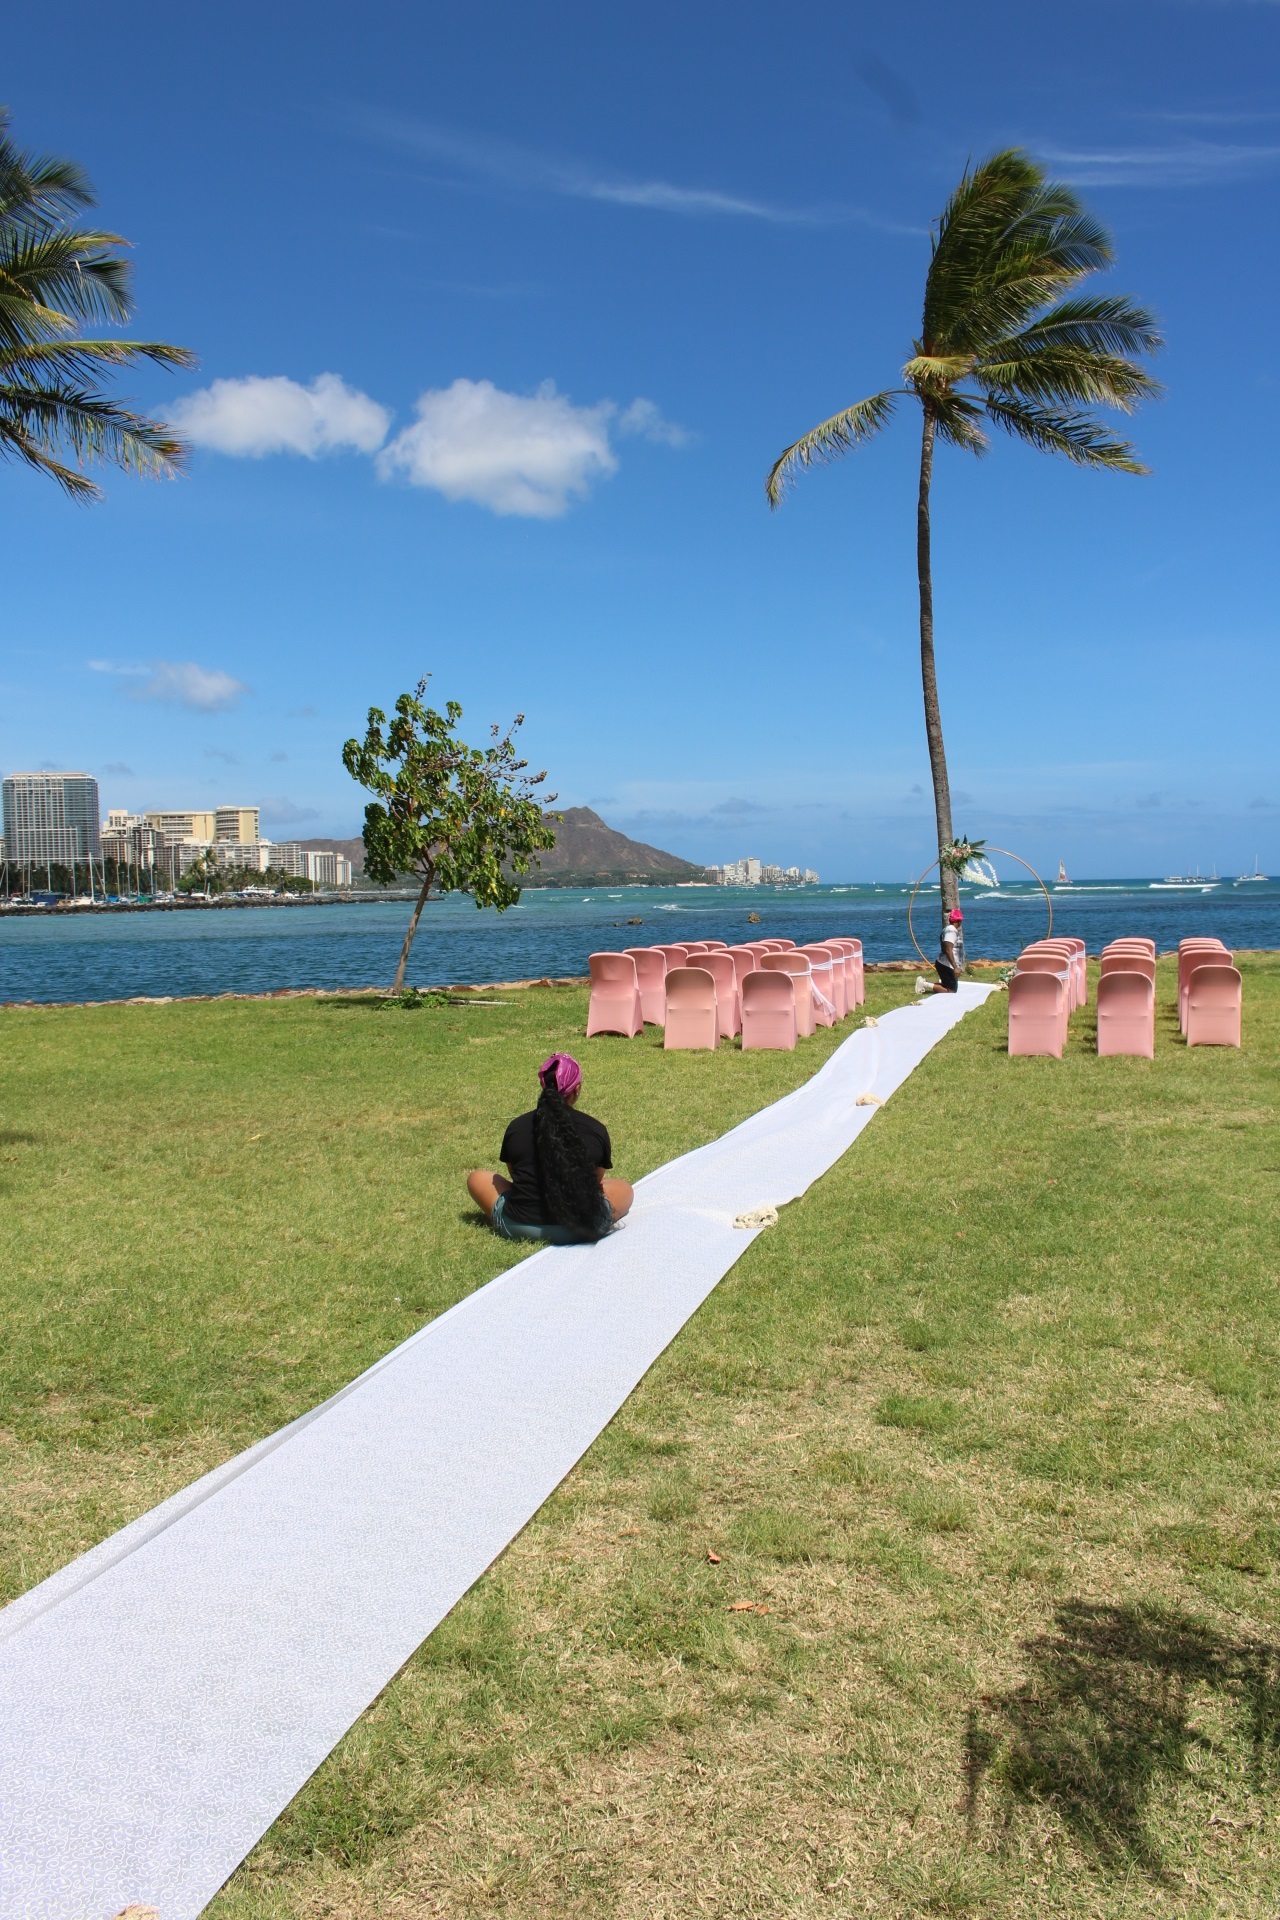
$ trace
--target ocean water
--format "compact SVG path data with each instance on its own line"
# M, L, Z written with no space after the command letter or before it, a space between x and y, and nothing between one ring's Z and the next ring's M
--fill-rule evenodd
M0 914L0 1001L97 1001L149 995L185 996L307 987L346 988L391 983L411 904L393 901L90 914ZM408 981L423 985L584 974L591 951L703 938L737 941L776 934L803 943L831 933L858 936L872 962L913 956L907 923L908 887L889 884L791 890L722 888L529 890L506 915L478 911L467 897L431 901L423 916L409 965ZM1054 931L1084 937L1091 953L1123 933L1147 934L1165 951L1190 934L1214 933L1233 949L1280 948L1280 883L1220 884L1208 893L1162 891L1142 881L1082 883L1052 892ZM968 957L1012 958L1026 941L1043 936L1049 919L1043 894L1031 886L1002 886L999 890L963 889ZM916 937L930 956L937 945L936 896L921 892L915 910Z

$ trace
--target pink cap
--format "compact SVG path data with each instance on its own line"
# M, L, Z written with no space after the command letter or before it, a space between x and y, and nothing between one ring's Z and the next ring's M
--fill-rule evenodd
M561 1096L566 1098L580 1087L582 1079L580 1066L573 1057L562 1053L554 1053L539 1067L539 1079L545 1086L553 1074L554 1083Z
M957 924L963 922L963 915L959 908L953 908L949 913L949 921L953 924Z

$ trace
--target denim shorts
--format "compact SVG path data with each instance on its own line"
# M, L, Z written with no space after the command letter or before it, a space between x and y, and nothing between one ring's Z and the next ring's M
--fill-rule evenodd
M507 1192L498 1195L490 1216L490 1224L497 1235L506 1240L540 1242L553 1245L591 1244L572 1230L550 1223L531 1223L508 1220L506 1216ZM601 1235L611 1231L613 1226L612 1211L607 1201L602 1198Z

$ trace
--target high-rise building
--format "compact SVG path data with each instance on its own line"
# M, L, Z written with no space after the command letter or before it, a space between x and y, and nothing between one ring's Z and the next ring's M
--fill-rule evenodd
M147 811L145 821L162 835L166 845L201 844L213 842L216 837L216 814L215 810L175 811Z
M219 842L242 844L257 843L260 837L259 826L259 811L258 807L218 806L214 813L215 829L214 838Z
M82 772L15 773L5 777L2 784L5 851L7 859L15 865L42 866L56 864L68 867L98 857L100 849L98 781Z

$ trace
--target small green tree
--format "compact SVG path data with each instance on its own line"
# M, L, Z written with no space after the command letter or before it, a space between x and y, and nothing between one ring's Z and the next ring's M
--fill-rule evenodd
M206 899L223 891L225 886L225 878L216 858L210 849L202 852L181 877L178 883L178 891L190 894L201 891Z
M402 948L391 991L401 991L416 928L431 890L471 892L478 908L492 906L503 912L519 899L521 889L511 876L527 874L537 851L553 847L556 833L543 817L543 801L554 801L556 794L534 797L547 772L526 775L527 761L518 757L513 738L524 718L518 714L505 735L493 724L488 748L471 748L455 736L463 708L451 700L442 714L424 704L426 676L395 702L395 717L388 728L383 710L370 708L365 738L347 740L341 753L347 773L377 797L366 807L363 834L366 875L381 885L409 872L422 880Z

